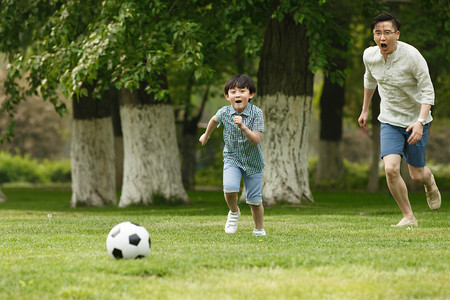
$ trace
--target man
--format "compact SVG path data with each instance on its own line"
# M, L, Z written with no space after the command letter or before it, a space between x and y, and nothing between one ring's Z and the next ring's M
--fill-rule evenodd
M364 86L364 99L361 114L358 119L359 127L366 127L368 120L370 103L377 84L381 99L379 120L381 124L380 134L381 148L381 157L384 161L387 185L403 214L403 219L394 227L414 226L418 224L415 218L409 201L407 187L400 174L400 168L402 156L406 160L411 177L416 182L424 184L428 204L431 209L438 209L441 204L441 196L433 176L425 161L425 154L428 137L429 123L433 120L430 110L434 102L434 90L429 74L427 63L417 49L405 43L398 40L400 36L400 22L389 13L383 13L374 18L371 25L376 46L370 47L364 51L363 60L365 65Z

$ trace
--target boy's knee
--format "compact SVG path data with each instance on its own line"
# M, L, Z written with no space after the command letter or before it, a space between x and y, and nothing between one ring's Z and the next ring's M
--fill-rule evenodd
M262 201L263 203L262 199L252 200L248 200L247 198L246 203L249 205L257 207L258 206L262 205Z

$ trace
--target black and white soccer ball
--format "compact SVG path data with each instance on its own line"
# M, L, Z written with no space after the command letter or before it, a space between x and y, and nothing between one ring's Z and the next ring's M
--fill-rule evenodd
M151 245L150 237L148 231L142 226L129 222L123 222L113 227L109 233L106 242L107 251L110 256L115 259L133 259L146 257L149 254Z

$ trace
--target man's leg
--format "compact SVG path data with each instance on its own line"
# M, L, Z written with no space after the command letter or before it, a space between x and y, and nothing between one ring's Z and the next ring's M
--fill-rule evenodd
M396 201L402 212L404 218L411 220L415 220L408 196L408 191L405 183L403 179L400 174L401 155L396 154L390 154L383 157L383 159L385 166L386 180L390 191L392 195Z
M431 171L427 166L421 167L416 167L408 165L411 178L416 182L424 185L428 204L431 209L436 209L440 208L441 204L441 196L433 175Z

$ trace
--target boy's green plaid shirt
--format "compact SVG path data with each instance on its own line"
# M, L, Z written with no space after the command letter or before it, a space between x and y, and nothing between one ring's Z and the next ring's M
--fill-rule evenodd
M241 168L249 175L261 172L263 169L265 164L260 144L256 145L252 145L242 132L233 121L234 116L241 115L244 124L251 130L264 132L264 123L262 110L256 106L249 103L245 110L241 114L237 113L231 105L222 107L216 114L216 117L219 122L218 127L224 126L223 136L225 144L223 152L224 162L230 162Z

